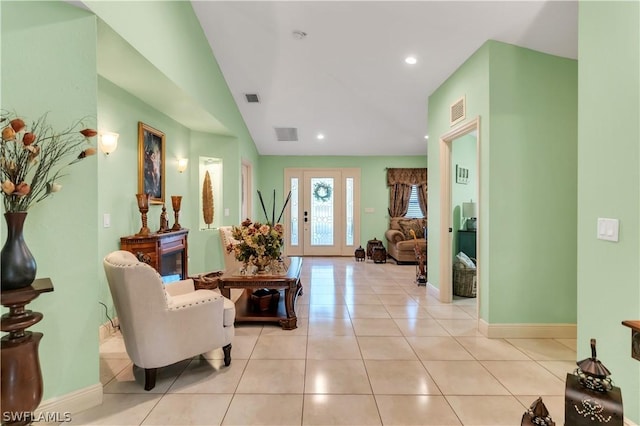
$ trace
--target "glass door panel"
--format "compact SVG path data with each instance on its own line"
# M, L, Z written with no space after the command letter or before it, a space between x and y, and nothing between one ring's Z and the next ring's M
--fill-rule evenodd
M313 196L311 200L310 228L311 246L332 246L334 243L334 197L335 187L333 178L311 178L311 188L313 188Z
M304 206L303 210L304 232L304 255L341 255L341 243L336 244L340 220L337 216L342 204L341 200L342 188L336 183L340 181L340 173L333 171L304 171Z
M285 192L291 191L290 202L286 212L285 229L287 253L292 256L352 256L355 249L359 244L360 237L359 226L360 194L359 189L360 169L285 169Z

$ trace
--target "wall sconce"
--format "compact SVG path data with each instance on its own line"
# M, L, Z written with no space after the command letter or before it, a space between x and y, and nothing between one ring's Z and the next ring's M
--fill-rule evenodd
M180 173L182 173L186 170L188 163L188 159L184 158L179 158L178 161L178 168L177 168Z
M107 155L115 151L117 146L119 135L118 133L108 132L101 132L99 140L99 146L102 152Z

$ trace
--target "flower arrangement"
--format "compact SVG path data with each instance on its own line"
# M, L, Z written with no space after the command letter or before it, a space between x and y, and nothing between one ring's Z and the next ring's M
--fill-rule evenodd
M226 249L228 253L234 253L237 260L243 262L245 265L252 264L256 265L260 269L269 264L272 260L276 260L280 258L283 245L284 226L279 223L272 225L268 223L264 224L247 219L241 223L240 227L233 227L232 234L233 238L239 242L235 244L229 244Z
M27 211L32 205L41 201L62 188L57 180L64 175L65 168L78 162L88 156L95 154L96 150L89 142L89 138L96 136L97 131L87 128L82 129L82 121L78 121L61 132L55 132L46 120L47 114L43 115L28 128L23 120L14 114L4 112L0 113L0 124L8 123L3 127L0 149L0 178L5 212L16 212Z
M228 253L234 253L237 260L243 262L245 267L250 263L256 266L259 272L273 261L281 260L282 249L284 244L284 227L280 222L291 196L291 192L289 192L277 221L275 219L275 189L272 210L272 215L270 221L266 210L261 192L257 190L262 207L267 223L253 222L248 218L242 222L240 227L233 227L232 232L233 237L238 243L231 243L226 248Z

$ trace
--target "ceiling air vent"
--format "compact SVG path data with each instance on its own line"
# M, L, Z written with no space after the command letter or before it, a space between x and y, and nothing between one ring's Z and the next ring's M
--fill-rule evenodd
M457 100L451 105L450 110L450 125L452 126L466 118L466 103L465 96L463 96Z
M258 103L260 102L259 98L257 94L245 94L246 101L249 103Z
M297 128L275 127L276 136L278 141L298 141Z

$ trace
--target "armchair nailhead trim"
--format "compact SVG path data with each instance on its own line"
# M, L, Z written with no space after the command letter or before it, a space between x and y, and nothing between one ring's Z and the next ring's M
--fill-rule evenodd
M209 299L205 299L190 303L181 305L173 306L170 307L169 310L177 310L183 308L185 308L196 305L203 304L211 302L218 299L214 299L210 298Z

